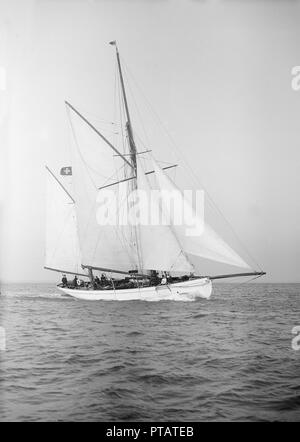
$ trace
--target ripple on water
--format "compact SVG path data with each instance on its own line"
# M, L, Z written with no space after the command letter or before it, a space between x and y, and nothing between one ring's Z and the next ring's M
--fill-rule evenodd
M53 287L44 285L3 287L0 299L0 318L7 331L7 351L1 355L0 373L3 396L0 412L0 420L56 421L71 420L108 420L112 421L147 420L213 421L217 420L256 421L300 420L300 355L291 350L291 330L300 318L300 285L277 285L259 284L238 287L216 284L212 301L178 302L173 301L128 303L108 302L81 303L55 293Z

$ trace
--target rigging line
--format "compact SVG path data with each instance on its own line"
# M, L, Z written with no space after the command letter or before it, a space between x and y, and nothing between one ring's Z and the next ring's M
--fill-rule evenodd
M101 118L98 113L96 113L92 112L90 108L86 108L84 104L83 106L80 102L80 107L84 113L88 116L89 116L94 119L98 121L96 122L101 122L114 125L115 124L114 122L109 120L105 118Z
M121 86L120 81L121 81L118 74L118 63L116 58L116 78L118 90L118 102L119 110L120 124L122 136L121 138L122 142L123 152L124 153L128 152L126 150L125 140L124 129L126 126L126 119L125 115L126 113L125 109L125 105L123 96L121 92Z
M135 145L133 140L133 136L130 118L126 96L124 82L122 74L121 65L119 53L117 49L117 57L121 88L122 86L122 95L126 116L126 131L128 140L127 141L129 145L129 150L131 154L131 163L135 171L136 166ZM131 232L132 244L136 251L139 263L140 269L142 266L142 261L139 243L138 228L135 226L131 226ZM129 188L134 191L136 188L136 181L134 178L127 187L129 192Z
M103 125L117 126L117 124L115 122L107 120L104 120L99 118L94 114L88 111L84 110L85 114L85 115L98 124ZM107 128L106 130L108 130Z
M136 222L134 224L130 224L130 238L131 236L130 244L130 248L134 250L135 250L136 255L140 269L141 270L142 270L143 264L141 247L140 234L140 226L136 224ZM129 194L131 191L135 191L135 186L129 186L131 185L127 186L127 198L126 196L127 204L127 214L129 210L129 203L128 198ZM129 183L132 184L132 181ZM135 212L134 210L134 214L135 216ZM136 220L136 216L135 219Z
M90 108L86 108L84 105L80 104L80 108L85 114L85 115L90 117L95 121L97 121L97 123L111 125L118 125L115 121L111 121L105 118L103 118L99 117L99 114L92 112L91 112Z
M184 256L185 259L186 257L183 250L180 250L180 251L172 265L169 271L171 272L174 267L179 259L181 255ZM194 264L192 262L188 261L191 266L191 267L193 270L194 273L196 269L195 268Z
M126 74L126 63L125 66L125 75L127 82L127 84L129 91L131 97L137 112L145 137L147 143L149 143L149 138L147 133L145 127L142 117L141 113L137 104L137 102L135 98L129 81L128 82L128 77ZM122 64L123 62L123 57L122 59Z
M118 168L109 178L108 176L104 182L103 182L101 187L99 188L97 185L97 189L99 190L101 188L106 187L106 183L116 176L117 181L119 179L118 176L118 175L121 170L125 168L125 164L124 164ZM114 184L113 182L112 184Z
M234 288L237 288L241 286L249 283L264 276L265 275L259 275L257 276L256 276L252 278L251 279L238 284L236 284L235 283Z
M136 222L130 225L131 232L131 246L135 251L138 260L138 264L141 271L143 268L142 250L141 241L140 226L139 224L138 226ZM128 200L128 196L130 192L131 191L135 191L136 187L133 181L133 180L128 183L129 184L127 187L128 192L127 197L127 213L129 209ZM134 216L136 214L135 210L134 212ZM136 221L136 217L135 216L135 221ZM136 177L133 178L136 179Z
M147 145L143 142L142 138L141 138L136 130L134 130L134 137L138 139L139 143L146 149L144 150L149 150ZM149 144L151 143L146 143Z
M136 252L140 269L143 267L142 256L140 236L140 230L139 226L133 225L131 228L131 248L133 247ZM129 116L125 95L125 91L124 90L120 98L120 113L123 103L123 111L125 116L126 116L125 120L128 120L126 124L126 128L128 148L128 152L130 152L132 158L132 151L129 136L133 136L132 132L132 128L130 123ZM127 188L135 191L136 186L135 177L129 184ZM120 74L120 90L122 85L121 71ZM122 126L122 119L121 121L121 128ZM119 71L121 69L119 65ZM128 124L131 126L128 128ZM124 89L124 84L123 87ZM129 132L130 129L130 134Z
M67 113L72 132L76 147L82 162L85 167L87 171L87 173L95 189L97 189L97 187L91 175L90 170L93 170L86 162L82 154L80 149L78 140L76 134L76 132L73 125L69 110L67 107Z
M118 67L117 60L116 58L115 65L115 111L117 115L117 103L118 105L118 114L120 119L121 139L121 143L124 156L126 153L125 139L124 132L125 124L123 124L123 120L122 105L120 87L120 80L118 81L119 77L118 72ZM123 178L127 177L127 169L124 164L123 172L122 177ZM121 172L117 174L118 178L118 181L121 181L120 176ZM124 113L124 108L123 111ZM123 247L124 249L124 244Z
M66 100L66 105L79 117L106 143L114 152L120 154L122 157L122 154L113 146L111 142L100 133L98 129L97 129L73 106L68 102ZM126 163L132 167L131 163L124 157L123 158L123 159Z
M114 92L113 97L114 95L113 102L114 103L113 110L113 119L116 125L119 126L120 126L119 121L117 122L118 117L117 108L117 70L116 61L115 61L114 80ZM118 140L117 136L115 134L114 139L114 146L115 144L118 148L119 147ZM122 131L122 126L121 129Z
M74 204L75 202L75 200L74 199L65 187L59 180L55 175L50 169L48 166L45 166L46 169L51 175L59 185L69 197Z
M158 164L159 163L170 165L173 165L174 163L173 162L169 162L156 159L158 160L156 160Z
M129 231L127 234L127 238L125 239L125 235L123 235L125 240L127 241L127 249L130 250L130 254L129 258L133 266L138 268L137 263L142 270L142 262L141 253L139 245L140 239L139 241L138 231L137 227L131 225ZM121 128L123 136L122 138L123 144L124 153L131 152L128 130L127 129L127 123L126 126L126 138L124 137L123 128L125 125L121 119ZM127 116L125 104L125 99L121 91L121 78L119 84L120 115L127 121ZM127 211L127 217L129 210L129 203L128 199L129 193L134 189L130 182L127 186L126 205L127 206L122 209ZM124 176L128 177L126 170ZM129 238L128 236L129 232Z
M139 222L138 225L135 225L135 234L136 246L138 257L138 259L141 272L142 271L144 267L143 250L143 245L141 239L141 226ZM138 188L137 184L137 180L135 180L136 182L136 188L134 188L134 190ZM136 175L138 173L137 169L136 171Z
M198 177L185 158L182 154L180 149L173 138L170 133L162 122L160 118L136 81L134 76L130 70L125 62L124 63L125 67L127 71L130 75L141 94L148 105L149 108L159 124L165 132L180 158L181 158L187 168L190 172L197 185L200 184L203 188L207 194L213 206L226 223L230 229L232 233L240 244L248 256L255 264L261 270L262 268L258 262L253 257L250 253L248 249L237 234L231 224L214 201L213 199L205 187L200 181Z
M103 128L101 129L103 133L111 135L119 135L119 132L118 132L108 129L105 128L104 130Z
M117 125L114 121L104 120L99 118L94 114L89 113L91 112L85 111L85 115L89 116L92 119L99 124L107 125L111 125L115 126Z
M118 81L117 64L117 60L115 60L114 82L114 119L119 128L121 132L121 143L120 144L119 137L120 133L119 131L117 135L116 132L114 138L114 144L118 147L119 151L122 143L123 146L123 126L121 120L117 124L117 120L119 117L120 111L118 115L118 112L119 108ZM116 176L119 182L119 178L121 170L125 170L125 162L124 164L124 168L117 169ZM123 154L124 152L124 148L122 145L123 149ZM115 165L115 160L114 163Z
M101 174L95 169L88 164L82 154L80 149L78 140L76 134L70 115L67 116L69 116L69 120L75 143L82 162L84 165L87 171L89 177L94 187L98 190L98 187L92 177L90 171L94 172L94 173L100 177L105 180L104 184L115 176L117 177L118 172L124 167L125 167L125 164L122 164L118 170L113 174L109 177L105 176Z
M114 81L114 119L115 123L119 130L121 130L121 139L123 136L123 130L122 123L119 117L119 88L118 81L117 64L117 60L115 60ZM121 149L121 144L119 139L120 137L115 134L114 137L114 145L116 145L117 146L120 151Z

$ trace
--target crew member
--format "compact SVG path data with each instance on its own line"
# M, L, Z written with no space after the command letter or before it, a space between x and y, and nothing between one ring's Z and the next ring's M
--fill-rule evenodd
M73 284L74 288L77 288L78 284L78 279L76 274L75 277L73 281Z
M105 274L102 274L101 277L101 286L103 286L107 285L107 278Z
M162 276L161 283L162 285L166 285L167 283L167 276L165 272L164 272Z
M62 278L62 285L63 287L67 287L68 282L65 273Z

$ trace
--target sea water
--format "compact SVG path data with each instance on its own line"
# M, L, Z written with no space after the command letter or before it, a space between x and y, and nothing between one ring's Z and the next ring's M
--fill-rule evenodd
M2 285L0 300L0 323L2 334L2 345L0 349L0 421L199 421L300 421L300 352L293 343L292 329L300 324L300 285L258 284L215 284L212 298L208 301L201 299L190 302L176 302L172 301L150 302L135 301L127 302L104 301L90 302L78 301L59 294L54 285Z

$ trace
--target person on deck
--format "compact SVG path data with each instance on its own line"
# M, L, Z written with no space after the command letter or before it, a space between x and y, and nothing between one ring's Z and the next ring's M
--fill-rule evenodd
M62 285L63 287L67 287L68 282L67 279L66 275L64 274L62 278Z
M151 270L150 279L150 284L151 286L155 286L160 284L160 280L158 274L159 273L155 270Z
M98 276L96 276L94 280L94 282L97 289L101 284L100 280Z
M107 275L103 274L101 276L101 282L100 280L101 286L103 286L107 285L108 281L106 276Z
M167 276L165 272L164 272L162 276L161 283L161 285L166 285L167 283Z
M169 284L173 283L172 282L172 278L169 272L167 274L166 272L167 282Z
M76 274L75 277L73 281L73 284L74 288L77 288L78 284L78 279Z

